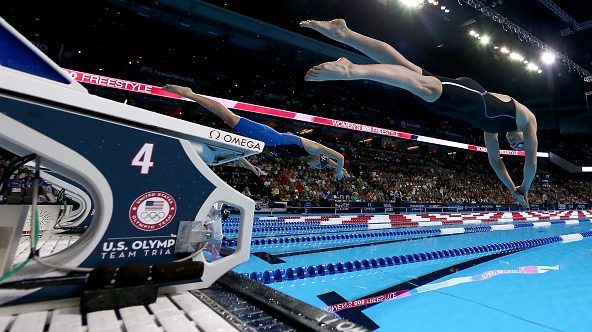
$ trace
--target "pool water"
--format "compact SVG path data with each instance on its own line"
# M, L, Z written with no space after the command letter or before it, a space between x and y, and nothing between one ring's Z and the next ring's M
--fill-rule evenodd
M429 227L393 228L376 231L341 229L320 226L298 234L309 233L315 235L288 235L282 232L281 222L275 224L276 232L254 233L254 239L265 244L252 245L250 260L234 269L289 295L377 331L411 330L420 331L431 329L438 331L498 331L503 329L526 331L590 331L592 324L592 243L589 239L592 226L589 218L568 221L506 223L501 227L464 225L465 233L445 234L454 227ZM344 235L348 237L339 239L321 238L321 234ZM328 264L333 266L342 265L342 271L327 271ZM289 243L267 244L271 238ZM290 242L293 237L301 238L301 242ZM394 260L389 264L383 260L387 257Z

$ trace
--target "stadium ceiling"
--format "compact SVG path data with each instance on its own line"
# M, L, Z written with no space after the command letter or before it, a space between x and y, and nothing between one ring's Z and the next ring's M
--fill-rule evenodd
M470 28L488 33L493 41L519 51L529 59L539 59L541 50L511 31L474 8L464 0L439 0L439 5L445 5L450 11L446 13L436 6L426 5L418 9L403 8L399 0L329 0L269 1L263 5L241 0L138 0L134 1L112 0L112 2L129 7L135 3L138 13L161 10L173 16L180 25L193 26L190 20L216 20L216 15L201 15L208 4L241 14L232 19L225 15L218 17L218 21L237 26L240 16L249 17L269 24L265 30L268 35L291 32L322 41L324 45L332 45L338 49L307 42L308 48L315 47L329 58L334 58L345 46L328 40L310 31L304 31L298 27L298 22L304 19L320 19L345 18L350 26L361 32L385 41L395 46L410 59L434 73L444 76L467 76L475 78L491 90L514 95L523 102L540 110L559 111L572 111L585 108L584 94L592 89L592 85L585 82L573 66L563 66L560 62L550 67L541 66L543 73L538 76L526 73L522 68L508 64L501 55L478 46L468 35ZM471 0L484 4L489 9L506 18L562 55L587 72L592 71L592 9L588 1L567 0ZM354 50L348 50L347 56L356 57ZM246 24L242 28L250 29L257 28Z

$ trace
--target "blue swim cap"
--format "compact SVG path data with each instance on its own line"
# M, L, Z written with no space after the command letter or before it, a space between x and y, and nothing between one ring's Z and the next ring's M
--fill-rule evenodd
M520 151L524 150L524 142L520 142L522 143L518 143L510 147L512 147L512 149Z
M316 166L314 167L317 169L324 169L328 166L329 160L330 159L323 155L319 155L319 164Z

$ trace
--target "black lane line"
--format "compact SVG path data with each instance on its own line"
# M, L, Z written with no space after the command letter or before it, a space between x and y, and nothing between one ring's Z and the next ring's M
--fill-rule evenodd
M407 281L352 300L347 300L338 293L333 291L316 296L328 306L350 301L354 301L366 298L374 297L397 291L407 290L411 290L452 274L486 262L525 250L513 250L480 257L473 259L441 269ZM361 325L371 330L375 330L381 327L361 311L380 303L377 303L372 303L357 307L342 310L338 312L339 316Z
M286 262L277 256L270 254L266 252L254 252L251 254L269 263L270 264L279 264L284 263Z
M376 242L358 244L352 245L327 248L306 250L306 251L291 252L274 255L266 252L257 252L252 254L262 259L271 264L277 264L285 262L279 258L282 257L287 257L306 254L334 251L339 250L346 249L369 246L402 242L412 241L417 240L434 238L446 236L455 236L465 234L472 234L470 233L461 233L459 234L443 234L430 236L426 236L414 238L399 239ZM275 260L279 263L274 263Z

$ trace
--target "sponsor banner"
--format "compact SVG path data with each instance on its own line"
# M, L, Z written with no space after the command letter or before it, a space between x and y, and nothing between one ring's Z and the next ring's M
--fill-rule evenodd
M454 132L447 130L445 130L442 132L446 135L458 138L458 139L462 139L463 137L463 135L459 133Z
M335 206L336 213L383 213L406 212L458 212L485 211L510 211L521 210L520 206L516 204L503 204L481 203L464 204L460 203L449 203L445 204L437 203L413 203L403 202L397 207L394 202L387 202L383 203L373 202L358 202L336 201ZM531 204L531 210L549 209L550 210L586 210L591 208L590 204L547 204L546 206L542 204ZM306 206L304 202L302 206Z
M227 132L223 132L218 130L212 129L209 133L208 138L213 140L220 141L242 147L247 147L245 148L261 151L263 150L263 145L260 141L255 141L247 137L235 135Z
M592 208L590 204L549 204L550 207L557 210L587 210Z
M478 146L408 133L394 130L359 124L351 122L321 117L274 108L203 95L206 97L211 98L221 103L227 107L242 111L250 112L295 120L346 129L391 137L417 141L475 151L486 152L486 148ZM78 82L112 88L170 98L191 101L176 94L165 91L161 88L156 86L114 78L66 69L63 70ZM504 150L500 150L500 154L507 155L511 155L524 156L524 151ZM548 157L548 153L539 152L538 157ZM410 122L406 122L407 127Z
M255 213L286 213L287 211L287 202L282 202L262 201L255 201Z
M171 79L171 78L177 81L183 81L189 83L195 83L195 79L194 78L173 73L159 70L147 65L142 65L139 69L140 72L145 72L159 76Z
M153 90L154 86L146 84L124 80L98 75L81 72L77 71L69 70L65 70L71 78L81 83L85 83L100 86L124 90L126 91L137 92L147 94L153 94Z
M420 129L420 130L423 128L421 124L417 122L406 120L408 121L401 121L401 125L403 128Z

